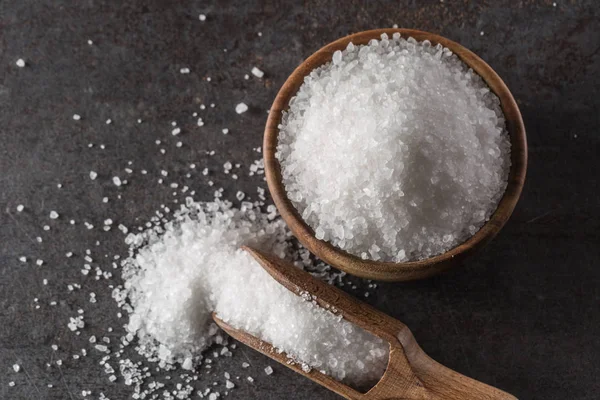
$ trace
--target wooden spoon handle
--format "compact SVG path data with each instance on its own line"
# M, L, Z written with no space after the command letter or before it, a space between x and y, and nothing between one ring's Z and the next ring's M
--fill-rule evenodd
M427 355L420 347L416 341L410 330L407 328L401 331L397 336L403 353L407 359L413 372L420 382L419 385L426 389L427 396L423 397L411 397L415 399L473 400L518 400L514 396L499 389L463 375L437 362Z

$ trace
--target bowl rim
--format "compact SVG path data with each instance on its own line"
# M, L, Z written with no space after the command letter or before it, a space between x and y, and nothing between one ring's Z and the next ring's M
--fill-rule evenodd
M350 274L364 278L386 281L403 281L425 278L436 274L458 264L468 256L488 243L500 231L511 215L519 199L524 185L527 166L527 145L525 129L519 108L507 86L493 69L477 55L461 45L444 37L428 32L412 29L391 28L364 31L346 36L327 44L309 57L298 66L287 79L279 91L269 112L264 132L263 151L266 178L270 193L280 214L296 238L312 253L329 264ZM434 45L440 44L448 48L481 77L500 100L511 142L511 165L506 189L495 211L479 231L464 242L441 254L421 260L404 262L395 262L364 260L315 237L313 230L304 221L288 198L282 179L280 165L275 155L282 112L287 109L290 99L296 94L306 75L319 66L332 60L333 51L344 50L350 41L356 45L366 44L373 39L380 39L383 33L391 37L394 33L399 33L404 37L412 37L419 41L428 40Z

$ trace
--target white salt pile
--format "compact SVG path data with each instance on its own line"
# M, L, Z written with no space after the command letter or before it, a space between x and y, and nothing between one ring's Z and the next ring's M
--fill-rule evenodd
M130 313L128 328L130 341L137 335L139 352L162 366L179 363L188 370L202 360L201 352L221 337L210 317L213 310L225 321L270 343L307 369L315 368L360 388L372 384L380 378L387 365L388 351L387 343L282 287L262 269L251 256L238 247L248 244L283 257L289 252L288 243L289 233L281 219L274 219L272 215L263 213L251 203L243 202L241 209L234 208L228 202L195 203L188 198L186 204L164 228L157 227L140 234L127 236L132 255L123 264L124 287L115 290L113 295L124 309Z
M333 61L311 72L291 102L289 111L284 114L280 128L277 156L281 164L283 180L289 197L304 219L314 230L317 237L364 259L398 261L422 259L442 253L461 243L478 231L495 209L505 189L510 163L510 145L498 99L481 79L448 49L395 34L391 39L385 35L363 46L348 45L347 49L333 53Z

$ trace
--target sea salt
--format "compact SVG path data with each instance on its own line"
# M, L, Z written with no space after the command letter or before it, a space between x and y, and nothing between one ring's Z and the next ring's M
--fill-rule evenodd
M241 114L247 111L248 110L248 106L244 103L243 102L238 104L237 104L235 108L236 113Z
M219 317L236 328L242 329L270 343L280 351L285 351L293 362L324 371L335 378L358 386L374 383L382 375L387 363L388 353L387 343L281 286L264 271L249 254L239 248L243 244L249 244L283 257L293 250L287 241L289 234L282 219L270 219L257 208L236 209L226 202L196 203L188 198L186 204L164 228L153 228L141 234L130 234L126 241L131 247L132 254L123 264L124 286L113 293L114 298L130 313L127 330L138 337L138 350L144 355L165 364L181 363L190 368L198 362L204 349L223 340L211 319L211 312L216 312ZM226 346L214 356L231 356L231 352Z
M316 237L364 259L391 261L417 260L440 254L463 242L475 233L491 216L504 192L510 165L510 144L498 98L489 89L482 79L449 50L428 41L418 42L412 38L404 39L395 34L392 39L382 34L382 39L363 46L348 45L347 50L334 52L332 62L314 70L306 78L282 119L276 156L280 160L283 180L288 196L303 218L314 230Z
M59 215L56 211L52 210L49 215L50 218L52 219L56 219L60 216Z
M255 77L262 78L264 76L264 72L258 68L257 67L253 67L251 71L251 72Z
M19 59L16 61L16 65L21 68L25 67L26 65L25 61L23 59Z

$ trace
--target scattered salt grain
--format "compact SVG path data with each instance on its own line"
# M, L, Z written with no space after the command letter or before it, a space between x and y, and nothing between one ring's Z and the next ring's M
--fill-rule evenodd
M271 375L273 372L273 368L271 366L267 366L264 370L266 374L267 375Z
M264 72L258 68L257 67L253 67L251 71L251 72L254 76L259 78L263 78L264 74Z
M190 69L186 67L182 68L180 70L181 75L182 74L188 74L190 73Z
M49 215L50 218L52 219L56 219L60 216L59 215L56 211L51 211Z
M75 114L72 116L73 120L76 120L77 121L81 119L81 116L79 114Z
M118 187L122 185L122 181L121 180L118 176L114 176L112 179L112 180L114 184L114 185L118 186Z
M22 212L24 210L24 206L20 204L16 207L17 212Z
M16 61L16 65L21 68L25 67L26 65L25 61L21 58Z
M200 14L199 16L199 20L202 21L206 21L206 17L207 18L205 14Z
M243 102L238 104L237 105L235 108L236 113L241 114L247 111L248 110L248 106L244 103Z
M18 364L14 364L13 367L14 372L17 372L17 374L20 370L20 365Z

